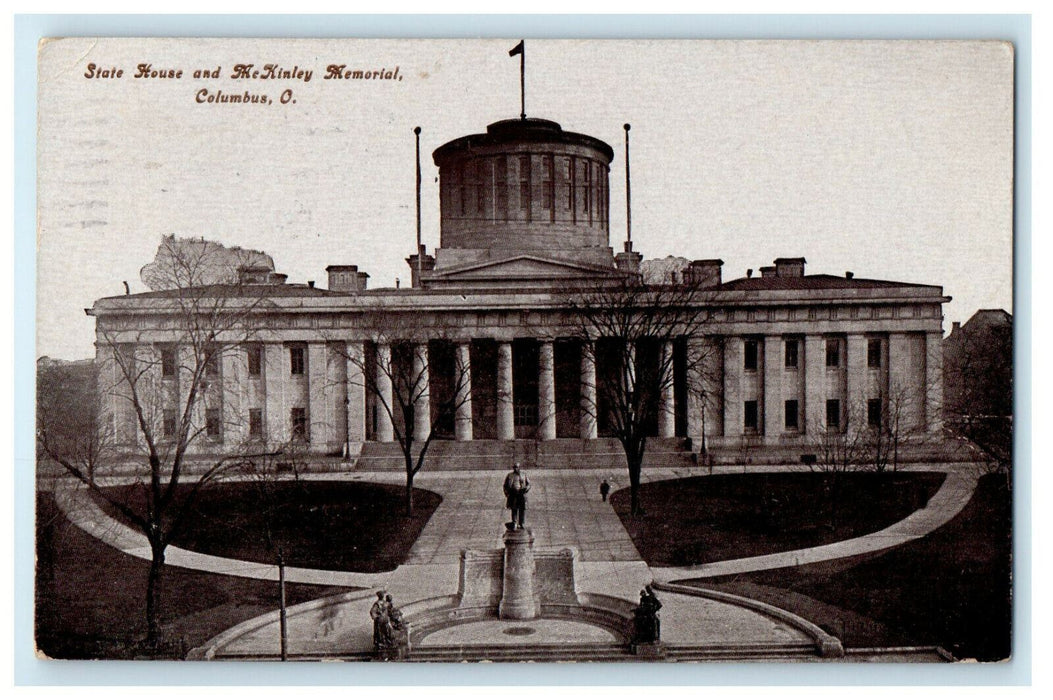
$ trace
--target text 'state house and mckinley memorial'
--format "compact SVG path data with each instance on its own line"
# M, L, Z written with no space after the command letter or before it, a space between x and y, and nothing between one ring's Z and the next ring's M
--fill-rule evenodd
M615 153L609 144L543 119L524 118L495 122L482 133L456 138L433 151L440 181L441 245L430 255L423 246L408 258L411 286L367 290L367 274L354 265L327 266L328 287L287 283L285 275L251 266L241 269L241 290L251 288L260 300L242 321L251 331L244 343L230 346L211 370L210 401L201 412L202 438L191 449L203 453L234 452L252 441L272 447L298 442L321 462L326 455L367 462L394 458L400 418L378 408L378 401L390 401L391 381L376 368L408 340L416 345L413 361L426 363L430 390L421 392L411 431L420 439L434 430L433 460L468 465L520 455L545 467L545 455L580 455L583 465L612 445L610 417L588 408L605 373L616 372L602 352L584 352L570 309L582 292L648 272L649 266L628 242L616 255L609 242L609 170ZM673 381L661 392L658 419L652 423L653 451L673 459L690 459L704 448L713 461L796 461L831 434L850 430L853 422L884 421L894 400L904 451L937 441L940 434L942 304L949 301L939 286L855 278L852 274L807 274L805 258L781 258L744 276L728 279L718 258L686 262L662 282L696 285L706 292L696 302L707 306L704 333L663 343ZM182 373L173 370L181 352L171 321L173 293L164 290L99 299L88 312L96 318L98 366L104 374L118 351L155 359L156 388L178 408ZM101 381L103 409L116 436L141 441L133 409L114 373L112 382ZM436 403L457 375L461 397L447 417ZM697 391L689 375L702 364L706 391ZM704 353L704 362L692 363L692 353Z

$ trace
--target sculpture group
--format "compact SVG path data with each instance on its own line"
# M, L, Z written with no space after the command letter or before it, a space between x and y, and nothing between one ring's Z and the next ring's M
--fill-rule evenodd
M401 612L393 603L392 596L381 590L376 593L377 599L373 604L370 610L370 616L373 621L373 642L374 650L380 660L401 660L407 657L409 649L408 628Z

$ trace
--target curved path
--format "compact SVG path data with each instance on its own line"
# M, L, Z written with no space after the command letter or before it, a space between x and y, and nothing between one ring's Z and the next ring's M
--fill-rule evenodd
M914 512L906 518L882 530L854 538L814 547L766 555L680 567L650 567L656 581L666 583L682 579L710 578L813 564L881 552L901 545L929 534L955 517L971 499L978 479L970 470L946 471L947 475L939 490L929 500L925 507Z
M535 472L527 521L540 547L572 546L578 553L578 582L623 580L627 590L634 591L652 579L666 583L677 579L713 577L815 563L883 551L928 534L956 516L970 500L977 481L971 469L951 465L913 465L909 471L944 471L948 476L926 506L882 531L822 546L776 554L683 567L646 567L611 506L597 498L599 480L613 476L609 470L548 470ZM372 574L292 567L285 568L288 582L363 588L394 587L407 575L417 579L425 569L456 575L460 550L501 548L500 528L487 525L502 522L505 516L499 496L503 472L441 472L418 475L417 485L445 496L411 550L407 563L394 571ZM53 489L58 506L77 527L131 556L150 560L150 549L144 536L107 515L75 481L59 480ZM171 546L166 549L166 564L220 574L277 581L277 566L203 554ZM344 473L310 476L319 479L401 483L402 475L396 472ZM705 469L654 469L645 473L645 482L704 475ZM788 470L784 467L750 467L748 474ZM744 473L741 467L717 467L712 473ZM625 476L611 480L616 490Z

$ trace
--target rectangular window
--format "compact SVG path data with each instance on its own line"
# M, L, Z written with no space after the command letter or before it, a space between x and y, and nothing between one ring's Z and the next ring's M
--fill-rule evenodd
M221 411L217 408L208 408L206 411L206 434L208 438L217 440L221 438L222 432Z
M218 377L220 373L219 364L220 366L220 356L219 351L211 348L205 350L205 375L209 377Z
M882 401L879 397L878 399L869 399L867 402L867 415L868 425L873 428L880 428L882 424Z
M249 437L256 439L263 439L263 418L262 409L255 408L249 410Z
M262 372L262 347L258 345L251 345L247 347L248 374L251 376L260 376Z
M841 425L841 407L839 399L828 399L826 402L826 421L828 429L839 429Z
M476 194L476 211L478 216L485 216L485 195L486 189L485 184L488 179L487 173L485 171L484 161L477 161L473 168L473 184Z
M590 203L591 173L588 161L583 161L582 166L582 172L583 176L582 180L579 184L581 197L580 197L582 213L590 213Z
M553 156L545 156L543 162L543 171L544 175L543 186L543 208L551 213L554 213L554 160Z
M290 372L294 375L303 375L305 371L305 359L304 354L305 348L301 346L293 346L289 348L290 352Z
M294 441L306 442L308 439L306 409L302 407L293 407L290 413L291 436Z
M758 368L758 341L748 339L744 341L744 369L747 371L756 371Z
M160 351L161 357L162 376L168 378L175 377L177 372L177 362L176 349L173 347L162 347Z
M798 414L798 400L786 400L784 413L785 417L785 429L789 431L795 431L799 429Z
M840 356L840 339L832 338L826 340L826 366L829 368L835 368L840 367L841 363Z
M162 427L163 437L167 439L175 438L177 425L177 414L175 409L171 408L166 408L163 412L163 425Z
M507 157L502 156L495 159L494 163L495 173L494 172L496 211L496 218L503 220L508 220L508 164Z
M882 365L882 340L877 338L868 339L867 352L867 359L868 367L874 369L879 369Z
M756 432L759 426L758 403L756 400L749 400L744 402L744 429L748 432Z
M799 341L796 339L787 339L785 342L785 358L784 365L786 369L797 369L799 361Z

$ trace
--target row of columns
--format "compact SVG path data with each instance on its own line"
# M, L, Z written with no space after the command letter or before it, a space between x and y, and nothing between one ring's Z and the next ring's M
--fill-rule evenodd
M556 419L555 363L554 342L542 339L539 343L538 368L538 436L540 440L552 440L557 438ZM497 355L496 420L497 440L513 440L515 434L512 342L499 341ZM470 340L456 343L455 360L456 385L455 439L459 441L473 440L472 412ZM598 427L596 412L596 368L593 348L583 346L580 361L580 386L581 392L580 439L596 439ZM425 440L431 429L430 396L427 386L427 343L417 343L413 351L413 376L416 380L413 436L415 440ZM377 344L376 386L379 400L391 408L392 399L391 344ZM672 380L665 380L659 407L659 437L670 438L675 436L674 389ZM393 441L394 433L391 417L386 410L380 409L377 418L376 440L383 442ZM662 366L672 368L673 343L667 342L663 348ZM631 387L633 370L629 370Z

